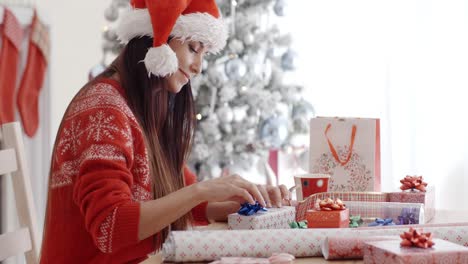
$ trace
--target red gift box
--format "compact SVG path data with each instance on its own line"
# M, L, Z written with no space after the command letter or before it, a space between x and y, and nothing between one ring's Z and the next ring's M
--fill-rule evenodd
M423 203L424 205L425 222L427 223L433 219L435 215L435 188L432 184L426 187L426 192L415 191L411 191L391 192L387 194L388 200L389 202L412 203Z
M446 263L457 264L468 263L468 248L462 246L454 243L439 239L435 239L431 240L436 244L430 248L406 247L400 247L401 238L400 240L390 241L380 241L366 242L364 248L364 264L382 263L386 263L390 264L395 263Z
M343 210L333 210L329 211L312 209L306 212L306 217L308 225L308 228L345 228L349 227L349 209L347 208Z

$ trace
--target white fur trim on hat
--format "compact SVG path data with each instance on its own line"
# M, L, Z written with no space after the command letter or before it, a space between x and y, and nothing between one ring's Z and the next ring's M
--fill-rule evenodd
M153 47L149 49L145 57L144 61L147 71L152 74L156 76L164 77L173 73L178 70L178 61L175 52L166 44L158 47Z
M178 18L174 26L170 35L183 40L189 40L200 41L209 48L208 51L212 53L216 53L223 49L226 44L228 33L227 27L222 18L216 18L207 13L189 13L191 14L182 15ZM122 43L127 43L133 38L143 36L148 36L153 37L153 30L150 15L147 9L129 9L122 14L119 25L116 29L117 36Z
M228 35L227 27L221 18L218 19L207 13L189 13L191 14L182 15L178 18L174 27L171 33L171 36L185 40L192 40L201 42L208 47L209 52L216 53L223 49L226 44L226 42Z
M150 15L147 9L127 9L122 15L118 26L115 31L120 41L125 44L135 37L148 36L153 36L153 32Z

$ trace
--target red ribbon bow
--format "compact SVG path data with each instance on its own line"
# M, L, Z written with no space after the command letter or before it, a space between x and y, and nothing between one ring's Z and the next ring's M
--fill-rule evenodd
M402 238L402 242L400 244L401 246L406 247L411 247L428 248L432 247L435 243L432 240L432 235L430 232L426 233L420 233L416 230L411 227L410 227L409 231L402 234L399 236Z
M423 181L423 180L422 176L407 176L403 179L399 181L402 183L402 184L400 188L402 191L411 189L413 190L416 189L422 192L426 192L426 189L427 183Z
M320 210L328 211L337 210L342 210L346 209L345 204L338 198L337 198L334 200L330 198L327 198L323 200L317 199L317 205L319 206L315 206Z

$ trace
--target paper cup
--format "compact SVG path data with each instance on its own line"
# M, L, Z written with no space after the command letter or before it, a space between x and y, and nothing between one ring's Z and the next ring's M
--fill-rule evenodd
M309 173L307 174L303 174L294 176L295 182L297 201L301 201L313 194L323 192L328 192L328 184L330 175L326 174L317 174Z

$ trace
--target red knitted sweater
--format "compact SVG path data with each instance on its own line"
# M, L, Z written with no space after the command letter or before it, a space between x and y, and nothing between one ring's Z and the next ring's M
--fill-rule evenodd
M54 152L49 193L49 202L40 263L139 263L160 246L154 244L154 236L139 242L138 237L138 229L140 206L139 202L152 199L151 183L146 148L144 144L142 131L126 102L123 91L117 82L109 79L103 79L88 87L82 89L74 99L62 121L62 125L57 135L56 148ZM191 210L195 220L206 221L206 202ZM185 170L186 185L196 182L194 175Z

